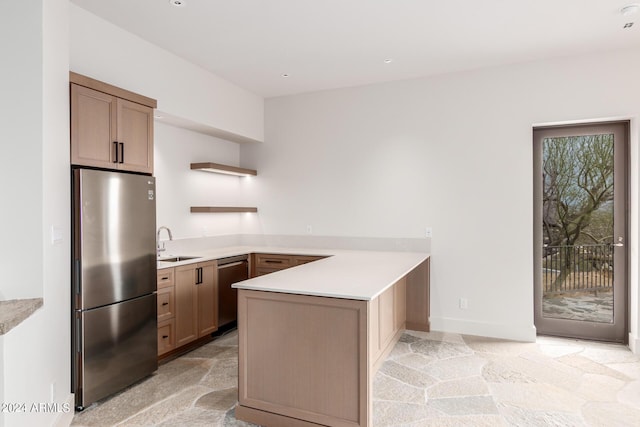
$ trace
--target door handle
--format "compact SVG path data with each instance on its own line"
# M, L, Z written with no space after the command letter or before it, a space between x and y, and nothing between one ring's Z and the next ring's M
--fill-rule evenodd
M622 247L624 246L623 239L622 237L618 237L618 242L613 244L612 245L612 246L617 247Z

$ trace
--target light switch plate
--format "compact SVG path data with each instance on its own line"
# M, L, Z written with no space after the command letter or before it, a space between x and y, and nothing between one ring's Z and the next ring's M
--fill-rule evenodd
M57 245L62 244L63 240L63 231L61 227L57 226L51 226L51 241L52 245Z

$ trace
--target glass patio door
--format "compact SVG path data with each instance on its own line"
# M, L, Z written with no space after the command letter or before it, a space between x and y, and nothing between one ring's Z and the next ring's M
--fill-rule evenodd
M536 128L533 133L534 164L534 319L538 334L621 342L626 341L627 327L627 220L626 216L627 194L627 149L628 121L558 127Z

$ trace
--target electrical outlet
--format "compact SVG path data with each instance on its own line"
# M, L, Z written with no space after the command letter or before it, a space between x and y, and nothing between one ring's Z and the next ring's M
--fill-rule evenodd
M425 230L425 237L428 238L432 238L432 227L426 227Z
M459 308L464 310L468 309L468 302L467 298L460 298L459 301Z
M313 229L312 225L307 225L306 228L306 233L309 234L313 234Z

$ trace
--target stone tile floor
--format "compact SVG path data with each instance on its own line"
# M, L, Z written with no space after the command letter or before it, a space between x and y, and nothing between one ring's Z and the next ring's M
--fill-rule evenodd
M640 358L621 345L545 337L539 337L537 343L525 343L437 332L426 333L406 331L374 378L373 426L475 426L640 426ZM251 426L234 418L237 395L237 333L233 332L194 351L161 366L155 375L104 401L96 403L74 417L72 426Z

